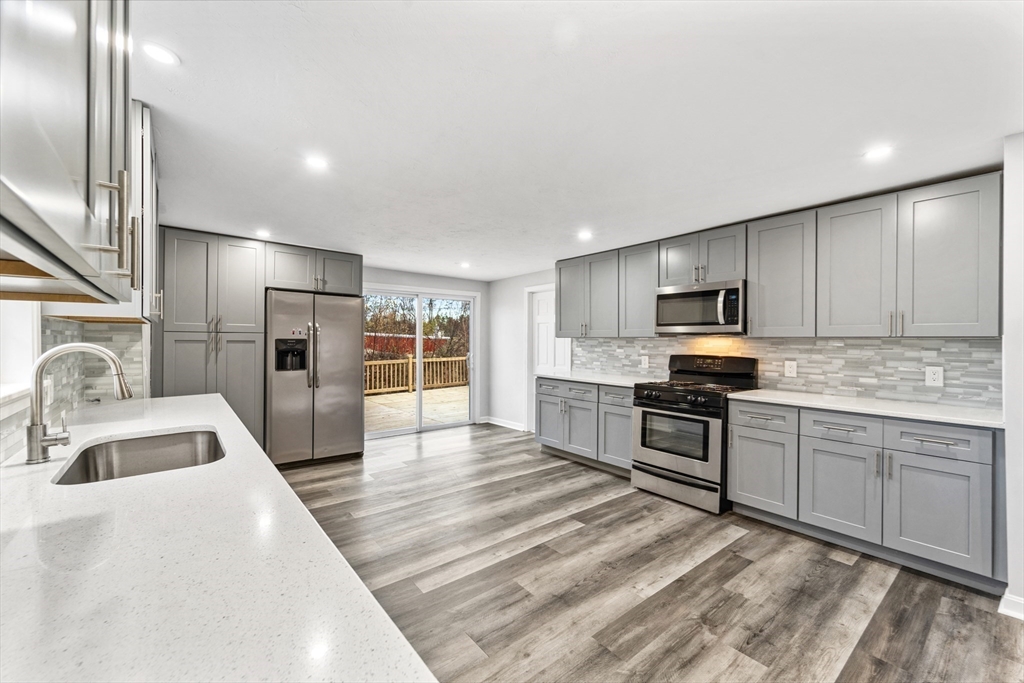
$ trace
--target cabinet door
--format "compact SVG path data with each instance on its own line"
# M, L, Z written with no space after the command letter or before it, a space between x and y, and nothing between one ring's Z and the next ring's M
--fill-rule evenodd
M263 334L218 334L217 339L216 366L217 380L217 390L224 398L258 443L262 446L264 433L264 360L265 350Z
M620 337L655 337L656 301L658 282L658 243L651 243L619 250L619 321L618 325Z
M536 422L535 441L542 444L556 448L562 448L563 429L562 420L562 399L556 396L537 393L536 398L537 402L536 411Z
M741 224L699 232L699 262L698 275L701 282L720 282L746 278L746 224Z
M575 454L596 459L597 455L598 417L597 411L599 403L573 399L563 399L564 412L563 417L563 438L562 449Z
M318 291L340 294L357 295L362 294L362 256L358 255L316 250L316 272L319 279L316 283Z
M584 337L618 337L618 296L619 290L618 251L611 251L585 257L585 279L584 298L585 302Z
M215 393L217 389L216 354L216 335L204 333L182 333L170 332L163 335L163 396L173 396Z
M264 329L265 306L264 297L265 244L259 241L225 237L219 237L217 331L224 332L261 333Z
M765 430L733 426L730 430L727 469L727 491L729 500L796 520L798 513L798 435Z
M895 335L896 293L897 272L896 267L897 241L896 234L896 195L885 195L817 209L817 337L885 337Z
M856 538L878 544L882 542L882 452L880 448L825 440L809 437L801 437L799 455L799 521L828 529Z
M699 238L697 233L692 233L659 242L659 286L664 287L691 284L698 282L699 249Z
M632 437L632 408L601 404L599 408L598 437L598 452L597 457L599 461L627 469L631 469Z
M884 520L883 546L987 576L992 576L993 553L992 502L992 466L897 451L886 451L883 516Z
M585 258L579 258L556 262L556 337L563 338L581 337L583 333L585 297Z
M316 250L287 245L267 243L265 247L266 255L265 281L266 287L307 291L313 291L315 287L316 267Z
M748 224L748 280L747 287L749 324L749 335L757 337L815 337L815 290L816 224L815 211L804 211L799 213L775 217Z
M217 292L218 236L176 229L166 229L164 237L164 303L165 307L164 330L170 332L213 332L216 323L217 307Z
M1000 173L994 173L898 193L898 231L897 298L900 321L898 328L902 336L935 336L939 337L998 336L1000 303L1000 238L1001 206Z

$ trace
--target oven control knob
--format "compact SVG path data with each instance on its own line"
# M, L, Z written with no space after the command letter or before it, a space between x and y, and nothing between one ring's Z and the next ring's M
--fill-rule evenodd
M700 397L696 397L695 401L698 405L702 405L706 403L707 403L707 398L703 396L698 396Z
M643 394L645 398L651 398L653 394L654 393L650 390L645 390Z
M684 398L687 403L693 403L694 401L694 396L690 395L686 395Z

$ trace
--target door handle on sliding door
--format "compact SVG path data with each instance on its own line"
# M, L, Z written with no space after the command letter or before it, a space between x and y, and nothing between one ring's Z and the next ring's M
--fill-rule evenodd
M307 348L307 387L312 389L313 385L313 348ZM308 347L314 343L313 324L312 322L307 322L307 347Z
M315 343L316 364L315 375L315 387L319 388L320 386L321 344L321 328L318 322L315 325L316 338Z

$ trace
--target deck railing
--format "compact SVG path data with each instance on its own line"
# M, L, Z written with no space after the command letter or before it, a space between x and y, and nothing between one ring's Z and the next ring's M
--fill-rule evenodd
M411 392L415 390L416 382L416 364L415 357L409 356L405 359L364 362L364 391L366 395L398 392L403 391ZM424 389L468 385L468 368L467 357L423 358Z

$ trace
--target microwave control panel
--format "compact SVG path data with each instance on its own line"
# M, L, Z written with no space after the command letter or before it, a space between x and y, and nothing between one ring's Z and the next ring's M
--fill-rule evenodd
M726 291L724 306L724 316L726 324L740 324L739 299L739 289L730 289Z

